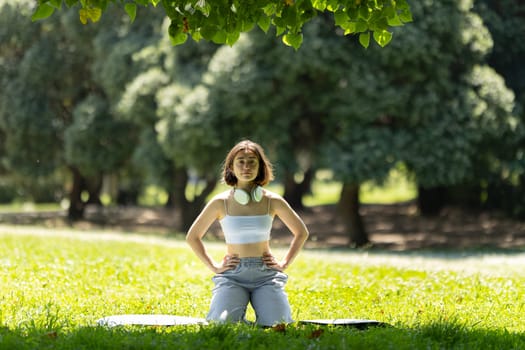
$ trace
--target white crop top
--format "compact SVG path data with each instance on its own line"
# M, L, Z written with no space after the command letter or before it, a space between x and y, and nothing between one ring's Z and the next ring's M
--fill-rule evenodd
M269 213L270 200L268 200L268 213L261 215L237 216L228 215L228 212L226 206L226 199L225 201L226 215L219 221L224 234L226 243L231 244L241 244L262 242L270 240L270 233L272 226L273 218Z

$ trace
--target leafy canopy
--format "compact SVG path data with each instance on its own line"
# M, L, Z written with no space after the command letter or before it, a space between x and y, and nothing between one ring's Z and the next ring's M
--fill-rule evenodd
M343 30L346 35L351 34L359 35L359 41L363 47L368 47L371 37L382 47L388 44L392 38L391 27L400 26L412 21L412 15L407 0L201 0L129 0L125 1L111 0L39 0L32 17L33 21L49 17L57 10L61 9L63 2L68 7L79 6L79 18L82 23L98 22L110 3L123 8L132 21L137 17L137 6L162 6L171 23L168 30L172 45L184 44L190 35L195 42L202 39L216 43L232 45L239 39L240 33L249 31L256 26L267 32L271 26L275 26L277 35L282 37L283 43L296 49L301 46L303 39L302 29L304 24L313 18L326 13L332 13L335 25Z

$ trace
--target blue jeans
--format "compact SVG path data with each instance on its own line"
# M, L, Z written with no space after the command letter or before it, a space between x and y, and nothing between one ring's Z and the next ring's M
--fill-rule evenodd
M284 289L288 276L284 273L268 267L262 262L262 258L242 258L236 268L216 275L212 279L215 284L212 295L210 309L207 317L207 321L228 322L237 322L244 321L248 303L251 303L256 315L256 324L263 326L270 326L280 323L288 323L293 322L289 303Z

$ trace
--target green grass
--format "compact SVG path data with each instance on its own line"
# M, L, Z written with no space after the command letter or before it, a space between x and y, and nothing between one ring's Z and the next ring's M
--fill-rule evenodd
M390 175L384 184L379 185L372 182L366 182L361 186L360 193L360 199L362 203L388 204L407 201L411 200L417 197L417 191L415 183L407 178L401 170L394 169L390 173Z
M0 232L0 349L352 349L517 349L525 347L525 297L524 254L468 253L391 253L385 252L304 250L288 272L290 277L287 289L295 319L328 318L364 318L382 321L393 326L360 331L351 328L290 325L284 333L241 325L217 326L133 327L106 328L97 326L95 321L103 316L128 313L169 314L202 317L206 314L211 290L211 274L197 259L183 242L177 239L106 232L87 232L3 226ZM218 258L222 253L222 246L209 243L211 253Z
M60 204L56 203L41 203L37 204L29 202L14 202L16 203L4 204L0 204L0 213L17 212L32 212L53 211L62 210Z
M384 183L380 184L369 181L362 184L360 188L360 202L367 204L389 204L407 201L414 199L417 195L417 191L414 182L409 180L401 169L396 168L391 171L389 176ZM332 180L333 177L330 171L318 171L315 180L312 185L312 194L304 197L304 205L311 206L333 204L338 202L341 193L342 183Z

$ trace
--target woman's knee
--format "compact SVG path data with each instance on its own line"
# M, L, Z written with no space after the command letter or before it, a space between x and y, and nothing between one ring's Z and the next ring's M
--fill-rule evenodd
M206 318L208 321L219 322L239 322L245 319L246 310L246 306L228 307L215 306L215 307L210 308L209 312Z
M291 315L291 308L286 294L283 289L277 288L267 288L263 290L259 290L252 295L252 302L256 315L258 324L265 326L271 326L280 323L288 323L293 322Z

